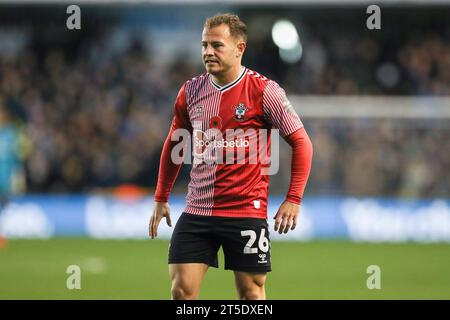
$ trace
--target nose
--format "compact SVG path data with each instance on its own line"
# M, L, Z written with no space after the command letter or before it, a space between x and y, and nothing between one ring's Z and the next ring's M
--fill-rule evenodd
M209 56L213 55L214 51L213 53L213 49L211 45L207 44L205 48L204 46L204 54L205 56Z

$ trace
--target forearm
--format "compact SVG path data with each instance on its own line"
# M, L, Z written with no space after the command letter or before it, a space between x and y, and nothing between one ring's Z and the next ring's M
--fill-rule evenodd
M167 202L175 181L177 177L182 164L177 164L173 162L171 158L172 148L179 142L175 141L171 141L171 137L173 130L171 129L165 141L161 155L159 169L157 185L154 200L158 202Z
M296 204L300 204L303 196L310 172L312 160L313 150L311 141L304 128L301 128L285 138L286 140L292 148L291 173L290 185L287 193L286 200Z

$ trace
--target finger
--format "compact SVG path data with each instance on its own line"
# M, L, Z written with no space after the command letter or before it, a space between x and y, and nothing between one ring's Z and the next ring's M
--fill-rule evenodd
M155 219L152 226L152 238L153 240L156 236L157 238L157 227Z
M283 231L283 233L285 233L286 234L289 230L290 229L293 222L293 216L291 215L287 215L286 220L286 225Z
M161 217L157 218L155 220L155 237L157 237L158 233L158 229L161 219Z
M152 217L152 220L150 228L151 230L151 238L153 239L155 236L155 217Z
M167 214L166 216L166 220L169 227L172 227L171 221L170 214Z
M151 238L152 236L152 228L153 220L153 216L152 214L149 224L148 233Z
M154 226L155 221L155 217L156 216L152 215L149 227L149 233L152 238L154 238L153 226Z
M157 230L160 220L160 219L161 218L155 217L153 221L152 230L153 237L152 238L158 237L157 236Z
M287 217L283 215L283 216L279 230L278 229L279 234L282 234L283 231L286 226L287 222Z
M288 216L286 225L283 231L284 234L288 233L289 229L290 229L293 222L293 220L292 222L293 218L292 216Z
M294 230L296 228L298 220L298 216L297 214L294 218L293 224L292 225L291 230Z
M278 212L274 218L275 220L274 230L277 231L278 231L279 226L281 221L281 216Z

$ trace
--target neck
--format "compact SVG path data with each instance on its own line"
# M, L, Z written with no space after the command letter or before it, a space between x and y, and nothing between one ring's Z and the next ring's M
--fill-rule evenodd
M239 64L234 67L227 71L227 72L215 75L211 75L214 82L221 87L226 85L236 80L241 73L243 69L243 65Z

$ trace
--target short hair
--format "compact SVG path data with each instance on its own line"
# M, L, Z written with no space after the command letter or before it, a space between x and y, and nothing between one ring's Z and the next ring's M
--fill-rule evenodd
M226 13L222 14L220 13L206 19L204 26L205 29L210 29L218 26L224 24L229 27L230 33L233 37L238 38L242 38L245 43L247 42L247 28L246 24L242 21L240 19L236 14Z

